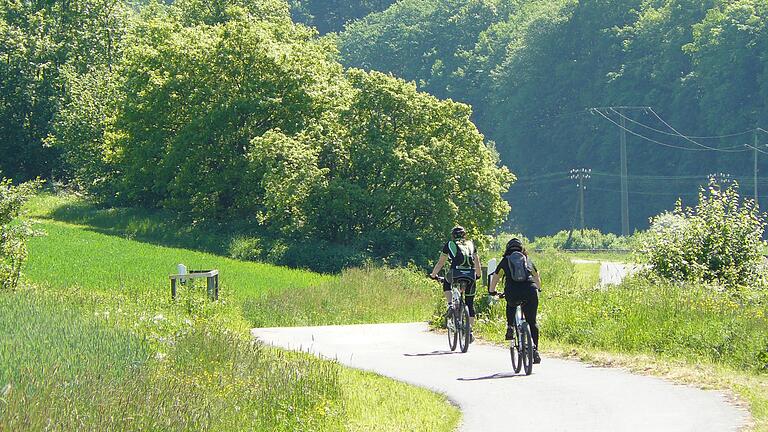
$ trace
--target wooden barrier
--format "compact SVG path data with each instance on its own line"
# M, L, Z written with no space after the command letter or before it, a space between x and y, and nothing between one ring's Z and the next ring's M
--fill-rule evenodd
M193 270L186 274L178 274L170 275L171 291L172 299L176 300L177 289L177 285L184 282L188 279L194 279L207 278L207 291L208 295L211 300L218 300L219 292L219 271L215 269L213 270Z

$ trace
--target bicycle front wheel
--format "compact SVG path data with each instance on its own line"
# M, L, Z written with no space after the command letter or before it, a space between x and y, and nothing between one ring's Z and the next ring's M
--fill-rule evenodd
M458 330L459 338L459 343L462 353L466 353L468 350L470 342L471 327L470 322L468 308L465 306L460 310Z
M456 349L458 341L458 332L457 334L458 327L457 323L456 314L452 307L446 315L446 325L448 332L448 337L449 347L452 352Z
M513 334L513 338L510 342L510 355L513 367L515 373L519 373L522 368L522 348L520 340L521 340L517 326Z
M522 350L521 356L524 369L526 375L530 375L532 373L533 359L533 344L531 335L529 327L527 323L522 325L520 339Z

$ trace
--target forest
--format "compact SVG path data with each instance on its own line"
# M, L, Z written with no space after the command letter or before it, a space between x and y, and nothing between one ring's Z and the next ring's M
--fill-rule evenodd
M690 205L711 174L739 183L743 194L768 202L768 119L768 2L764 0L623 0L619 1L529 0L219 0L178 0L169 4L126 0L56 2L3 0L0 7L0 171L17 182L38 177L63 181L114 204L168 209L198 221L210 218L292 238L315 238L365 249L381 246L383 255L413 247L459 221L476 233L490 233L500 225L530 236L549 234L578 225L578 190L569 170L591 168L584 199L585 225L608 232L621 233L620 135L626 136L630 230L647 228L649 217L674 207L677 198Z
M328 272L375 257L399 263L425 259L458 221L476 235L490 231L504 220L510 208L502 196L514 179L470 119L471 107L417 91L416 85L380 72L341 67L335 43L310 27L292 22L289 3L281 0L176 1L171 4L90 0L75 2L1 2L0 131L3 146L0 172L18 182L41 177L88 194L105 205L165 211L188 224L255 237L252 248L280 255L279 264L312 265Z
M647 229L649 217L673 207L678 198L691 205L710 174L722 174L726 181L737 180L745 196L754 196L756 170L759 200L768 203L768 132L768 35L768 2L764 0L401 0L386 9L349 23L337 38L344 65L389 72L418 84L419 88L435 95L468 103L473 107L473 120L500 153L502 161L520 178L506 196L512 208L509 226L530 235L548 234L577 225L577 183L568 176L571 169L586 168L593 170L585 194L586 225L606 231L621 233L620 143L622 123L626 131L630 229Z

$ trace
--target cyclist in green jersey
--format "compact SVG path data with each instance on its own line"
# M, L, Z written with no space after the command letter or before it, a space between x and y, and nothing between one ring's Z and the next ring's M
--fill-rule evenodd
M450 281L453 276L469 278L472 281L464 293L465 303L469 310L470 320L470 324L474 326L475 316L474 302L475 292L475 281L480 278L482 273L479 258L475 247L472 241L466 238L466 232L464 228L460 226L456 226L451 233L451 240L445 243L438 261L433 270L430 276L434 279L447 262L450 261L450 265L449 276L443 284L444 295L450 308L452 298L451 295L451 286Z

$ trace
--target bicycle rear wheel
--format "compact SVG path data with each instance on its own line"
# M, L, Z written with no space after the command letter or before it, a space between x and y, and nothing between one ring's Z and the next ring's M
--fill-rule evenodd
M531 335L529 327L527 323L524 323L521 330L520 339L522 350L521 356L524 369L526 375L530 375L532 373L533 359L533 344Z
M448 331L448 337L449 347L452 352L456 349L458 341L458 327L457 323L456 314L452 307L446 315L446 327Z
M462 353L466 353L468 350L470 342L470 325L468 308L465 306L463 306L460 311L459 316L458 330L459 342L460 348Z
M513 333L513 338L510 342L510 355L513 367L515 373L519 373L522 367L522 354L521 356L522 349L520 340L521 340L517 327Z

